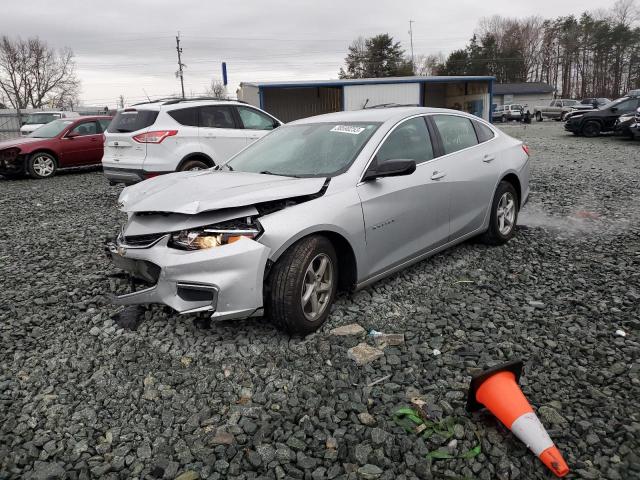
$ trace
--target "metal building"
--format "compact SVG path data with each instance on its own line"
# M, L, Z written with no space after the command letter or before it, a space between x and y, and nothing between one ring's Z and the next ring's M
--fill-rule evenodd
M488 76L413 76L407 77L306 81L264 82L242 82L238 91L238 99L259 107L286 122L315 115L345 110L356 110L377 105L390 104L415 105L457 109L471 113L490 121L493 96L493 83L496 77Z
M525 105L529 106L532 112L535 105L548 105L550 101L554 99L555 88L546 83L540 82L525 82L521 83L497 83L494 85L493 96L494 107L514 103Z

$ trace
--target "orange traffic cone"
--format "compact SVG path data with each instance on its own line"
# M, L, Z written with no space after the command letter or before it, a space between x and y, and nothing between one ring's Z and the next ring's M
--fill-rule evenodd
M521 361L514 361L489 369L472 378L471 384L467 400L467 410L472 412L485 407L490 411L506 426L558 477L564 477L570 470L559 451L555 446L518 385L523 366Z

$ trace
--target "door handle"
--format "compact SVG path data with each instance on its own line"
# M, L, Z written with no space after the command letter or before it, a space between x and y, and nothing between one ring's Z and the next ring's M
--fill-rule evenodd
M483 162L488 163L493 162L491 161L495 160L495 157L487 155L485 155L483 159Z
M432 181L433 180L437 180L442 178L446 176L446 174L447 173L443 172L434 171L431 176Z

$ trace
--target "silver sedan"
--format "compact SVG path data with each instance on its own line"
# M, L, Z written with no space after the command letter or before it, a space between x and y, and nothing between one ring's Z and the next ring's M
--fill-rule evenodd
M431 108L397 107L335 113L303 119L278 128L228 161L210 170L167 174L124 189L118 202L129 218L117 239L108 246L113 262L130 273L143 288L115 297L118 304L164 303L181 313L206 312L214 319L244 318L266 314L278 326L290 332L306 334L315 330L325 322L338 289L356 290L471 237L479 236L493 246L507 242L514 234L519 210L529 195L529 154L526 146L477 117L457 111Z

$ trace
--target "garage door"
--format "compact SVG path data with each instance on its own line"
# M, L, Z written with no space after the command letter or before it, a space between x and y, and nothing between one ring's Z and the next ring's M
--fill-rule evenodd
M344 110L357 110L362 109L365 105L369 107L388 103L418 105L420 104L420 83L401 83L397 84L354 85L344 87Z

